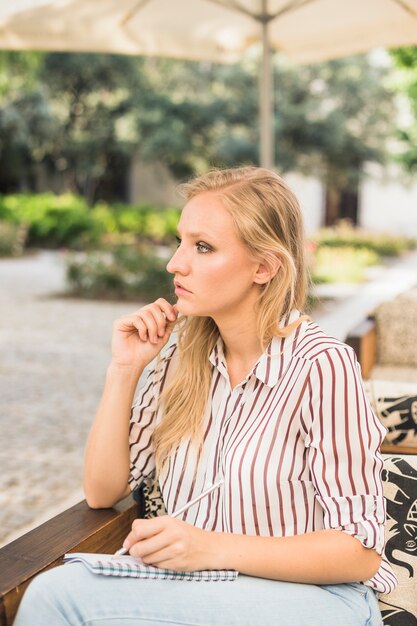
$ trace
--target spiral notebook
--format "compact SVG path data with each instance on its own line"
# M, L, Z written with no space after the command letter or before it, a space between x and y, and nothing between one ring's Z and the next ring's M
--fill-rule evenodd
M75 553L69 553L64 556L64 563L70 563L79 562L84 564L92 573L108 576L141 578L148 579L162 579L196 581L232 581L237 578L238 572L234 570L202 570L190 572L184 572L161 568L145 564L141 559L126 555L120 556L105 554Z

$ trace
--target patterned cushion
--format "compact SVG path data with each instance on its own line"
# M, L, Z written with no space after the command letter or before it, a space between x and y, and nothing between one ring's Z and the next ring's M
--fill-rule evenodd
M417 286L391 300L380 305L375 312L375 316L378 340L377 349L377 361L382 365L417 366L417 323Z
M159 484L155 477L155 473L152 473L134 490L133 495L134 499L141 505L140 517L147 519L157 516L166 514L166 510Z
M365 383L366 391L370 402L376 414L387 429L387 432L382 449L393 453L392 447L401 446L401 452L417 453L417 384L370 380Z
M384 493L387 505L386 546L385 553L399 581L397 588L389 594L380 596L380 605L384 626L417 626L417 456L398 456L385 456L382 478L384 482Z

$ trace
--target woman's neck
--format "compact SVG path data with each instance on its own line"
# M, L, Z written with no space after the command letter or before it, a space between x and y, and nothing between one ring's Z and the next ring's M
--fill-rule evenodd
M259 358L262 353L262 347L256 331L256 324L252 321L243 320L241 322L234 320L233 325L224 325L219 327L220 334L223 341L226 360L229 365L233 364L238 367L239 363L243 368L247 368L253 365Z

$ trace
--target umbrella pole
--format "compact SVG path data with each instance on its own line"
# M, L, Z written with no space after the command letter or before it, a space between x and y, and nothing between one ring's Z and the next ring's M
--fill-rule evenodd
M262 167L272 168L274 164L274 141L273 104L273 83L271 49L269 42L268 26L269 20L265 9L264 12L264 18L261 22L262 36L262 52L259 91L260 127L260 163ZM263 0L263 4L266 5L266 0Z

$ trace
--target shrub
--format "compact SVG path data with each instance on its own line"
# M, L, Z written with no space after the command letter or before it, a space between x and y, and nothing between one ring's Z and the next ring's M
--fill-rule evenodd
M58 196L50 193L42 194L19 194L2 197L0 201L0 217L14 223L25 223L28 228L27 245L54 248L62 246L80 248L98 241L103 230L98 222L94 220L84 200L72 194L65 194Z
M102 202L90 208L83 198L69 193L58 196L51 193L41 194L18 194L0 197L0 219L13 224L26 224L28 228L27 246L54 248L65 246L74 249L96 248L109 241L113 243L140 241L150 241L154 243L168 243L173 239L179 217L179 210L172 208L166 209L146 205L128 205L122 204L108 205Z
M353 227L349 222L341 221L337 226L330 228L325 228L319 231L315 239L316 243L321 246L340 248L345 247L353 249L357 248L362 249L366 248L381 256L398 256L403 252L414 247L416 243L415 240L404 237L388 235L388 234L373 233Z
M3 221L0 221L0 257L17 256L22 254L27 233L27 228L22 224L15 224Z
M124 233L130 233L140 240L148 240L154 243L169 243L174 238L180 214L180 209L155 207L147 204L139 205L133 205L115 204L110 209L111 216L114 221L114 230L111 232Z
M166 261L157 256L150 247L142 246L120 246L112 251L89 253L70 259L67 265L67 282L70 294L90 298L98 298L128 300L143 300L150 301L158 297L164 297L169 299L173 289L172 277L165 269Z
M344 247L335 247L322 245L317 250L312 269L312 279L314 283L351 282L361 282L365 280L366 274L366 269L371 266L379 263L379 255L374 251L366 248Z

